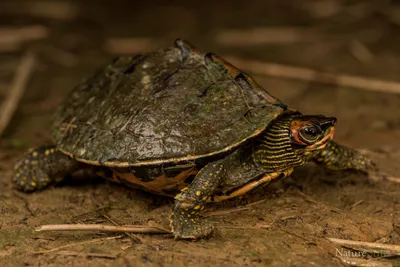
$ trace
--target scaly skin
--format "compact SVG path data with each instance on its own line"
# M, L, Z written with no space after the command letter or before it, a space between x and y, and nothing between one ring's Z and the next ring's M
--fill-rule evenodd
M313 161L327 169L336 170L341 170L352 169L360 171L365 172L376 170L376 165L372 160L353 149L336 143L336 142L331 141L328 145L317 154L313 159Z
M31 192L43 189L58 180L59 181L80 168L81 163L78 162L57 150L55 146L45 146L35 149L31 149L20 157L15 164L13 182L15 188L24 192Z
M195 239L207 237L211 234L214 228L212 224L205 219L200 217L199 213L207 202L215 192L218 187L223 184L223 183L226 178L226 170L224 164L224 160L210 163L205 166L201 170L196 176L193 182L179 194L175 198L175 203L171 217L171 224L175 238L180 239Z

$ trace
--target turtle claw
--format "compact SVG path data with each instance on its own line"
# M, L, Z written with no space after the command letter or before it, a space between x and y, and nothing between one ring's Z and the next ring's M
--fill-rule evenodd
M209 237L213 233L214 229L214 225L207 220L202 218L198 215L192 215L182 212L175 212L171 217L171 221L172 231L175 239L189 239L196 240Z

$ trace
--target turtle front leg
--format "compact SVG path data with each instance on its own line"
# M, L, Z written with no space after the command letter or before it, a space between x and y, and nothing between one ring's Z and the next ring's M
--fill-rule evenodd
M13 183L15 188L24 192L31 192L42 189L72 173L77 170L81 164L80 163L57 150L55 146L46 146L35 149L31 149L20 157L15 164L14 169Z
M171 224L173 233L176 239L197 239L209 236L213 231L214 227L210 222L200 216L199 213L221 183L225 182L226 176L226 171L222 160L220 161L210 163L201 169L191 184L175 197L175 203L171 217Z
M331 141L328 145L317 154L313 159L316 163L328 169L335 170L341 170L352 169L368 173L368 172L376 170L376 165L372 160L353 149L343 146Z

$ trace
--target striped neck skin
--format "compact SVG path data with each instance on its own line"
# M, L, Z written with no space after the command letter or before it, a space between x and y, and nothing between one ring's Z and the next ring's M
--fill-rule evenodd
M287 170L288 168L300 166L310 161L311 159L318 151L308 151L304 149L298 148L292 145L290 130L290 124L292 120L301 115L297 114L293 114L281 118L272 123L265 133L260 138L254 148L254 160L256 164L264 169L274 171L280 171Z

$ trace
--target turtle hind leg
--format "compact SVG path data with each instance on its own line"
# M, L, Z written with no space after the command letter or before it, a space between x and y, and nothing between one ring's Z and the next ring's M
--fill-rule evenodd
M313 159L316 163L328 169L335 170L344 170L351 169L361 171L367 173L377 170L376 164L370 159L359 152L353 149L343 146L331 141L328 145L317 154Z
M32 149L22 155L17 161L14 167L13 185L17 189L24 192L31 192L43 189L55 182L63 179L63 178L79 169L81 163L80 163L57 150L55 146L46 146L35 149Z

